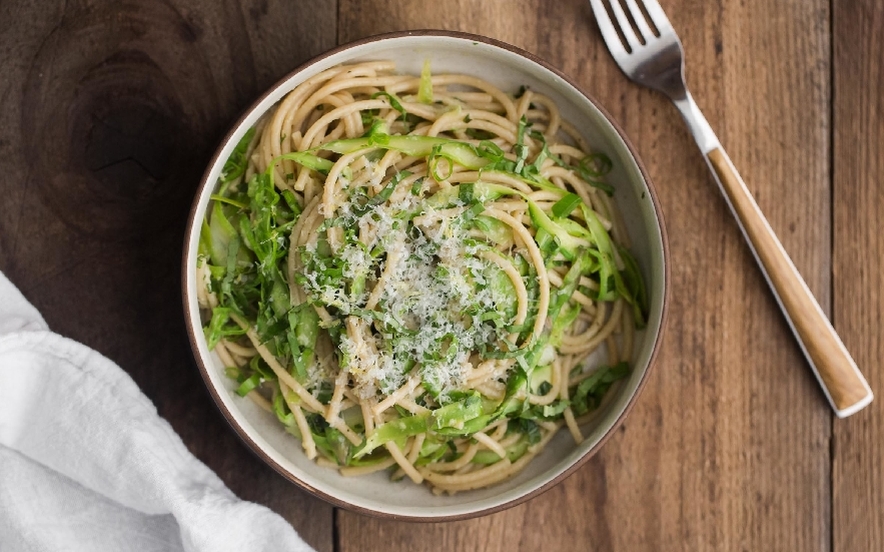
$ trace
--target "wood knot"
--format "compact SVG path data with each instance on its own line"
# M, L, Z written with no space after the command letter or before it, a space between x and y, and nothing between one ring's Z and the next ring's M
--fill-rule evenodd
M182 36L181 27L194 28L176 12L161 4L149 6L123 6L110 14L94 8L70 11L41 47L27 79L22 114L25 142L31 165L31 180L61 221L83 234L114 237L163 231L171 225L182 229L192 196L217 132L220 107L212 76L195 31Z

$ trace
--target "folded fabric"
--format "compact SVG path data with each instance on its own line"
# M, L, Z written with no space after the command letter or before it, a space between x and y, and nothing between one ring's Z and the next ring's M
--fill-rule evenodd
M7 552L46 550L97 551L312 551L284 519L263 506L239 500L209 468L195 458L134 382L118 365L85 346L51 332L40 314L0 272L0 550Z

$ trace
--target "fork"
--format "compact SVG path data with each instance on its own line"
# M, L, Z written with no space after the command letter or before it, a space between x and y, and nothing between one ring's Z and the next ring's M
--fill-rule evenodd
M590 0L603 39L619 67L631 80L667 95L679 110L703 154L750 248L801 348L837 416L843 418L855 413L869 404L874 397L869 385L775 234L707 121L687 89L684 76L684 52L681 42L657 0L608 0L608 10L602 0Z

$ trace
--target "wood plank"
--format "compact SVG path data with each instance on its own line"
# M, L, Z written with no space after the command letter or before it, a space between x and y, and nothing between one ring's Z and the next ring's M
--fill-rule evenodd
M38 306L53 329L93 347L126 368L194 453L214 469L238 496L268 505L289 520L318 550L332 550L332 507L293 488L247 451L214 408L195 367L184 332L180 294L180 266L184 227L195 188L214 147L233 120L266 87L306 59L334 45L336 8L334 0L288 6L248 0L220 5L213 1L152 3L81 2L3 3L0 7L0 159L0 268Z
M340 550L403 550L471 549L486 550L584 549L587 543L600 550L734 549L826 550L829 546L829 439L831 414L689 136L673 108L660 96L627 83L604 49L586 2L552 3L537 0L442 3L341 0L339 36L344 41L389 30L434 27L482 33L520 46L545 58L569 74L602 102L631 136L657 185L669 229L673 281L670 322L661 360L624 428L579 472L549 492L517 508L475 520L421 526L378 520L341 511L338 524ZM828 4L822 1L771 4L760 0L714 4L681 0L664 3L688 50L688 76L691 88L772 224L823 305L829 305L829 69Z
M884 434L884 381L880 367L884 352L881 331L884 308L884 242L881 238L881 222L884 212L884 78L884 4L870 0L848 3L833 3L834 79L833 187L834 209L833 267L834 323L877 395L872 405L853 417L835 422L833 433L833 550L840 552L880 549L884 540L884 451L880 442Z

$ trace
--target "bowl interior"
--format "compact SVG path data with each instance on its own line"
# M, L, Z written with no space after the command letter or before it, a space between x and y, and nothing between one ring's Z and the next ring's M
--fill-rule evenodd
M258 101L245 115L223 143L206 174L193 209L184 258L184 291L187 320L197 360L210 391L231 424L252 449L285 477L335 504L371 514L428 520L464 518L510 506L555 483L571 471L597 447L625 413L640 386L656 350L661 327L666 283L664 232L652 191L628 144L602 111L561 75L514 48L480 38L446 33L406 33L371 39L332 51L294 72ZM651 308L647 327L636 335L633 371L598 414L592 426L584 428L585 441L576 447L568 432L562 430L521 474L490 488L439 497L409 481L391 482L386 472L358 478L345 478L332 469L319 467L305 457L298 441L283 431L277 420L247 399L234 394L235 383L227 378L217 357L208 350L201 329L196 297L195 270L200 225L225 160L247 129L288 92L304 80L332 66L357 60L394 60L400 73L419 74L426 59L434 73L457 72L481 77L512 93L523 85L552 98L561 109L562 117L579 128L591 146L611 157L614 167L608 178L616 189L615 197L632 241L632 249L647 282Z

